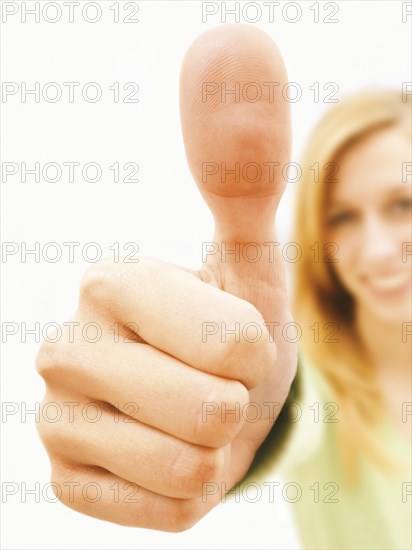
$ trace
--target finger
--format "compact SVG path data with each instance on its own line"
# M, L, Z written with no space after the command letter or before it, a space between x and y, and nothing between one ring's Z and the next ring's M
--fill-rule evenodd
M139 259L139 265L102 263L87 273L82 285L80 316L87 321L91 314L101 314L102 310L109 311L112 318L123 324L132 323L141 338L151 345L202 371L239 381L249 389L264 379L276 361L276 348L270 341L270 337L261 315L251 304L202 281L187 270L157 260ZM249 323L259 336L253 339L244 331L239 329Z
M53 461L52 466L52 487L56 495L61 502L70 508L92 517L131 527L138 527L173 532L178 532L189 528L200 518L196 514L195 500L176 499L151 492L111 473L98 467L92 467L69 465L60 461Z
M179 532L190 528L202 517L222 500L222 496L244 475L244 466L239 466L221 483L206 484L202 497L194 499L176 499L158 494L133 484L128 480L118 477L112 473L98 467L79 466L65 463L59 460L52 460L52 487L61 502L72 509L96 518L131 527L138 527L173 532Z
M289 105L279 93L287 82L287 76L283 61L277 46L267 34L252 26L240 25L226 25L208 31L195 40L186 53L182 66L180 84L180 101L182 128L188 162L196 182L214 214L218 233L223 240L245 242L260 241L270 234L277 205L284 187L282 172L284 165L289 160L291 135Z
M287 75L281 55L275 43L267 34L253 26L241 25L225 25L208 31L195 40L186 53L182 66L180 84L180 101L182 128L188 162L195 180L215 218L215 235L205 255L202 271L212 280L218 278L221 288L253 304L272 328L272 336L278 347L278 366L285 368L296 362L296 345L282 341L282 328L292 321L288 299L285 268L274 226L276 209L285 186L283 168L289 160L291 144L290 108L280 92L287 82ZM294 372L273 372L273 376L288 386ZM254 88L258 93L256 101L251 101L247 91ZM254 180L253 165L257 176Z
M103 338L98 345L82 341L75 346L69 343L57 349L53 343L39 361L38 368L52 386L59 385L64 381L65 389L88 397L90 401L107 402L129 416L185 441L205 446L220 447L233 439L242 427L240 415L223 414L223 411L243 410L249 401L247 389L240 382L202 372L147 344L125 343L121 340L115 344L107 338Z
M86 421L84 415L84 406L89 405L85 401L77 410L73 422L63 421L57 424L43 426L42 437L52 456L73 464L98 466L151 491L176 498L191 498L201 495L203 483L220 480L230 464L230 445L218 448L212 448L190 444L135 420L119 412L111 410L103 405L95 405L96 417L91 421Z

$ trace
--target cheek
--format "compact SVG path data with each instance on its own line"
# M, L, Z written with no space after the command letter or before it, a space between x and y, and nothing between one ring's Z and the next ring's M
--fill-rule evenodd
M329 235L328 243L332 243L338 247L335 257L338 261L333 264L333 268L343 285L350 291L352 286L351 282L353 281L359 256L359 236L358 238L354 232L339 233L337 232Z
M410 221L400 226L394 237L398 246L400 253L401 260L403 264L412 264L412 240L411 236L412 228Z
M331 243L337 250L335 257L339 260L336 263L336 267L343 269L352 265L355 263L359 254L359 236L353 231L343 231L339 232L334 232L329 234L328 243Z

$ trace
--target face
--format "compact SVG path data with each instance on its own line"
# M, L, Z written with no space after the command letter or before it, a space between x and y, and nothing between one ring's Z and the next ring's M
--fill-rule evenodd
M411 285L412 245L407 245L412 241L411 228L411 179L402 175L403 163L410 162L411 148L410 137L398 128L392 127L373 132L344 152L339 161L338 181L333 184L328 197L326 210L327 240L338 244L337 263L332 264L342 284L354 298L357 308L366 308L371 315L390 322L408 321L411 317Z

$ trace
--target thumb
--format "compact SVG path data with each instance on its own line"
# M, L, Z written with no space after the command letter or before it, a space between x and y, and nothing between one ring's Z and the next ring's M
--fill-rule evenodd
M230 25L214 28L197 38L186 53L181 69L180 100L182 130L188 162L193 176L215 219L214 243L210 245L204 272L212 273L221 288L253 303L261 312L266 320L286 307L286 286L284 268L275 234L274 223L277 207L285 186L281 171L289 159L291 136L289 104L282 98L281 91L287 80L286 70L277 46L267 34L255 27L244 25ZM275 290L278 299L273 300Z

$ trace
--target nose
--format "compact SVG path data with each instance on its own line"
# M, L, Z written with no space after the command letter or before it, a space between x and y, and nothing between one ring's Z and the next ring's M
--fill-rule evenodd
M398 258L401 252L401 246L390 224L385 223L384 219L376 213L370 213L365 216L363 225L361 229L362 234L360 236L362 262L365 268L381 268L386 271L390 270L394 267L394 263Z

